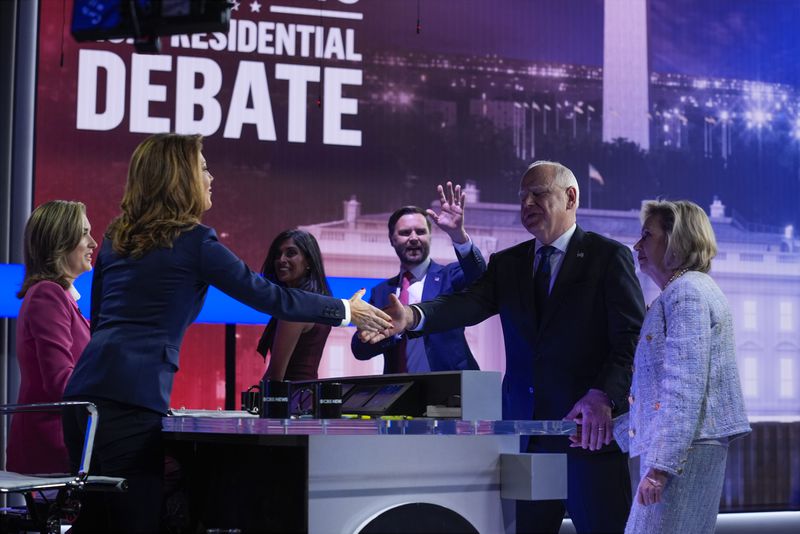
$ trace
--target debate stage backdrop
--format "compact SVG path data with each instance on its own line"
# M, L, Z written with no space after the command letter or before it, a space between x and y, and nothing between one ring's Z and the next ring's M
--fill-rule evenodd
M385 231L387 213L404 204L430 205L437 184L447 180L472 184L466 226L486 255L529 237L518 223L516 200L520 174L533 159L556 159L574 169L582 188L582 224L633 245L638 233L637 212L643 198L690 198L713 212L720 245L718 279L731 300L737 324L737 350L751 414L784 415L800 412L800 258L795 230L800 222L800 69L799 11L794 1L723 0L696 2L689 0L345 0L235 1L229 34L164 37L160 55L137 55L129 42L76 43L69 34L72 1L41 0L36 106L35 205L56 198L84 201L97 239L118 210L130 153L148 134L169 131L204 134L204 153L213 176L213 207L203 218L252 269L259 269L272 237L288 227L305 226L319 238L331 277L375 281L396 274L398 266ZM224 325L195 323L185 337L172 405L215 409L224 403ZM320 370L322 377L380 372L382 362L356 362L347 348L351 329L334 329ZM237 326L237 392L258 381L266 366L254 349L264 324ZM483 369L504 370L502 347L497 322L470 332L470 342ZM436 235L434 256L452 260L445 237ZM642 280L648 302L656 291Z

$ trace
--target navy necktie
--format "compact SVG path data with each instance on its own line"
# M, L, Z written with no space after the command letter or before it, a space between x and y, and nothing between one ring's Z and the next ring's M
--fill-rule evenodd
M556 250L553 246L547 245L540 248L537 254L539 255L539 261L534 278L534 298L538 321L544 314L550 289L551 279L551 256Z

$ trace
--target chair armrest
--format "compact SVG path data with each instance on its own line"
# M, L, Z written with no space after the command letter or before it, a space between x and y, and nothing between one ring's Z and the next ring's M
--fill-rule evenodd
M79 480L84 480L88 477L96 430L99 420L99 416L96 405L90 402L84 401L61 401L63 402L27 404L20 404L0 405L0 414L25 413L36 412L59 411L66 407L83 406L88 412L87 424L80 464L77 475Z

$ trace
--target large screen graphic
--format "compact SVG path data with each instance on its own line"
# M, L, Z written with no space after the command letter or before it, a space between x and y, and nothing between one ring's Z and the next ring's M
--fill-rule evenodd
M638 239L640 202L657 197L688 198L707 208L721 246L712 273L730 300L737 328L737 356L751 416L795 415L800 408L800 243L798 239L800 188L800 41L796 34L800 13L792 1L723 0L699 3L688 0L494 0L299 0L272 2L234 1L229 32L162 37L162 54L136 54L128 41L76 43L69 35L70 2L41 2L36 128L35 204L56 198L83 200L97 235L117 213L131 151L147 134L168 131L204 134L204 154L214 177L214 205L203 221L216 228L223 242L255 269L261 266L270 242L281 230L299 226L313 232L321 245L327 271L344 298L354 279L374 283L397 274L400 265L387 237L387 215L404 204L428 206L437 198L436 185L451 179L467 188L466 229L485 256L530 238L519 222L517 192L521 171L535 159L559 160L574 170L581 187L580 225L631 245ZM220 324L195 324L187 332L173 396L174 407L214 408L223 406L225 327ZM320 368L321 377L381 373L381 358L361 363L349 352L351 329L333 329ZM237 392L260 380L266 365L255 349L264 324L237 324ZM468 329L467 338L482 369L504 370L504 353L499 321L492 320ZM435 232L431 256L438 261L454 261L448 236ZM658 290L641 276L647 302Z

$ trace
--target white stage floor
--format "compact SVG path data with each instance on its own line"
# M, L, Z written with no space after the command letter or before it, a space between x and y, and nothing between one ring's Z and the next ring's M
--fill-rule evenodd
M793 511L789 512L730 513L719 514L715 534L751 534L755 532L762 532L772 534L797 534L800 530L800 511ZM575 534L575 530L570 519L565 519L558 534Z

